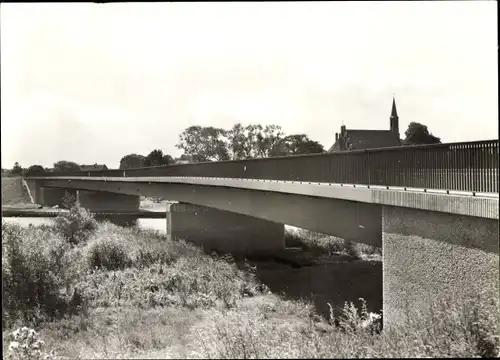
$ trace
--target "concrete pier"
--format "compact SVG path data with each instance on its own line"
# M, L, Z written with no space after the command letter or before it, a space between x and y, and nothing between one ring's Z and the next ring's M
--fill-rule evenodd
M450 297L457 305L467 296L476 294L485 289L492 289L495 294L499 294L499 225L498 220L439 212L435 212L392 206L383 206L383 295L384 327L401 321L409 305L413 309L424 309L430 302L439 300L446 296Z
M167 206L167 238L178 238L202 246L207 251L214 250L221 253L244 254L272 254L285 248L284 233L284 225L269 221L235 213L187 203L174 203Z

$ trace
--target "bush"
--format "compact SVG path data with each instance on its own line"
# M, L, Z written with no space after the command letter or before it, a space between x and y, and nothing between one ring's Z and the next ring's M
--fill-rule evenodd
M92 214L82 207L77 203L71 207L70 211L59 215L55 219L55 228L72 244L76 244L87 241L92 232L96 230L97 226L97 222L92 215Z
M63 272L68 265L66 255L70 245L56 233L52 231L42 231L34 227L23 229L16 225L9 225L2 222L2 271L3 293L2 303L4 316L4 324L14 322L18 319L36 323L47 316L52 317L62 312L65 308L65 297L60 294L60 289L66 285Z
M131 262L126 250L125 245L119 239L111 237L112 238L100 238L88 245L87 254L86 256L89 268L103 268L107 270L113 270L122 269L128 266Z
M323 255L344 254L354 259L358 259L365 255L381 255L381 248L359 243L355 243L349 240L340 239L333 236L323 234L303 229L296 231L287 231L285 235L285 241L287 246L301 247L305 250L317 255Z

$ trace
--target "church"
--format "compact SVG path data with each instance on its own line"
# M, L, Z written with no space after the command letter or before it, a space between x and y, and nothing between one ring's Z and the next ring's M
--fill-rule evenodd
M352 150L376 148L399 146L401 145L399 130L399 119L397 113L395 100L393 96L392 110L390 117L390 130L370 130L346 129L346 125L342 125L340 133L335 133L335 142L328 151L329 153L348 150Z

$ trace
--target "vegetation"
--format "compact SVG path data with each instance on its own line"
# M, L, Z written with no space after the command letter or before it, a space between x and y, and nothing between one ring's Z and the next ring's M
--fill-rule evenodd
M408 127L408 128L405 132L405 138L402 143L406 145L431 144L437 144L441 143L441 139L435 136L430 133L426 125L421 124L417 122L411 122Z
M180 162L196 162L219 161L261 158L307 154L322 153L326 150L320 143L311 139L305 134L296 134L286 135L280 125L268 125L252 124L244 125L237 123L230 129L217 128L212 126L206 127L197 125L186 128L179 136L179 140L176 146L184 152L180 157L175 159L170 154L163 154L162 149L154 149L146 156L134 153L123 156L120 161L119 169L126 169L168 165ZM430 133L426 125L411 121L405 133L405 139L401 142L406 145L441 143L441 139ZM50 170L34 164L27 169L22 168L17 161L12 170L2 169L2 176L14 176L33 175ZM53 170L59 172L81 171L81 166L74 162L62 160L55 163Z
M17 162L16 161L11 172L11 175L14 176L22 176L23 172L23 167L22 169L21 165Z
M299 229L294 231L287 231L285 235L285 241L288 247L299 247L309 252L313 255L345 255L352 259L360 259L373 256L380 257L381 255L381 248L354 242L319 233L303 229Z
M67 172L80 171L82 167L78 164L74 162L62 160L55 163L54 164L54 171L57 172Z
M248 159L315 153L320 153L324 151L323 146L317 142L309 139L306 134L286 135L279 125L269 125L251 124L244 126L240 123L236 123L230 130L212 127L190 126L179 136L179 141L176 147L184 151L184 155L196 157L198 161L218 161Z
M279 150L275 151L275 155L282 156L321 153L325 151L323 147L319 142L309 139L306 134L287 135L279 144L283 146Z
M144 167L144 164L145 156L137 154L132 154L126 155L120 160L120 164L119 169L139 168Z
M43 174L45 171L44 167L40 165L33 165L29 167L25 173L26 176L33 176L39 174Z
M168 165L173 163L174 162L173 157L167 154L164 155L162 150L156 149L146 156L144 160L144 166L146 167L157 166Z
M74 216L83 212L76 204L71 213L63 215L69 220L56 226L22 228L2 222L2 279L3 285L2 310L4 357L8 359L69 357L94 358L210 358L321 357L334 358L389 357L498 357L500 348L498 295L485 293L477 296L489 296L489 302L472 299L459 308L445 298L423 314L408 308L406 322L380 332L380 315L368 313L363 301L359 310L353 303L346 304L342 317L325 319L318 317L310 303L303 301L289 301L272 294L258 282L253 272L237 266L230 256L209 256L196 247L181 241L168 241L160 233L132 228L121 228L106 222L90 228L75 242L72 224L80 222L77 229L85 228L90 216Z

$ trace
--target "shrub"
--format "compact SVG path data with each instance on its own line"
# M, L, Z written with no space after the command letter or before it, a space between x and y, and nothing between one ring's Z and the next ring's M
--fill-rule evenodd
M66 254L70 245L56 233L51 231L42 231L34 227L23 229L16 225L9 225L2 223L2 250L3 311L5 316L4 323L11 323L19 319L36 323L47 316L51 317L61 313L65 306L65 298L61 295L59 290L66 285L63 273L68 264Z
M297 246L316 255L321 255L326 254L330 255L335 254L344 254L354 259L358 259L362 257L362 255L381 255L381 248L359 243L355 243L349 240L340 239L336 237L315 232L303 229L296 231L287 231L285 235L285 239L287 246Z
M360 259L361 257L361 255L358 249L352 241L348 240L344 240L344 245L343 249L347 255L354 259Z
M97 226L97 222L89 211L83 208L81 208L78 203L71 207L70 211L59 215L55 219L55 228L72 244L77 244L81 242L84 242L88 239L92 232L96 230Z
M107 270L113 270L122 269L129 265L131 261L124 244L118 239L114 237L110 237L106 238L101 238L97 239L88 245L87 250L87 260L89 268L103 268Z

